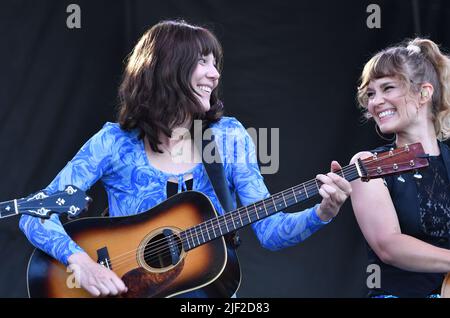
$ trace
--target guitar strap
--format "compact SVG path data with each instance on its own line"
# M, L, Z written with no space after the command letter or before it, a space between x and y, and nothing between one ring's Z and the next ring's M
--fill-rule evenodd
M213 187L213 189L219 201L225 212L229 212L233 210L233 200L227 183L223 165L222 162L206 162L204 156L203 151L208 144L212 144L214 151L218 151L217 144L215 140L215 135L211 135L211 141L203 139L201 135L200 137L202 141L201 149L201 153L202 162L204 166L209 179ZM234 231L225 237L230 244L235 248L236 248L240 245L241 241L237 231ZM213 156L214 158L217 156Z

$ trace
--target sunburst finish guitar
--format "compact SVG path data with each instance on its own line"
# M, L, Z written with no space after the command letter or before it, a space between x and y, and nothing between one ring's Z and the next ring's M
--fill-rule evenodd
M240 281L240 268L235 252L223 237L236 230L317 195L321 184L318 180L313 179L273 195L265 199L222 215L218 215L209 199L199 192L189 191L177 194L146 212L131 216L108 218L88 218L76 220L68 223L64 226L68 234L98 263L109 268L122 278L129 290L123 297L229 297L237 291ZM76 277L61 264L41 251L36 249L31 257L28 268L28 289L30 297L91 297L88 293L77 286ZM345 167L336 173L350 181L360 178L366 181L370 179L426 167L429 163L420 144L413 144L401 148L378 154Z

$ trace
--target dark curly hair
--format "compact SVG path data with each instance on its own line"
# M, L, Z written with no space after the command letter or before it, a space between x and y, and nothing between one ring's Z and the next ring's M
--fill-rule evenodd
M219 120L223 114L223 105L218 96L218 87L212 91L210 101L211 107L206 113L201 105L191 84L191 78L200 56L212 53L216 60L217 69L220 73L222 66L222 49L219 42L212 32L202 27L189 24L182 21L162 21L146 31L134 48L128 59L119 91L118 121L122 129L129 131L136 128L140 130L139 138L147 137L152 151L162 152L158 149L158 135L160 131L170 138L173 128L189 119L202 119L204 129L211 123Z

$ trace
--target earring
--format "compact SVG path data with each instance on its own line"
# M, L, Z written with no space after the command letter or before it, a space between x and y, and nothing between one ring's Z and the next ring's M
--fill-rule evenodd
M424 98L428 98L428 91L424 90L421 90L421 97Z
M384 140L390 142L394 141L395 139L395 133L394 133L392 138L386 138L380 130L377 124L375 122L375 130L378 136Z

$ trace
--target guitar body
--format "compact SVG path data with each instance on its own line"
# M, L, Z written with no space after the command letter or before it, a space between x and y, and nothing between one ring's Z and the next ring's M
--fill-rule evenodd
M180 243L176 241L178 232L218 216L209 198L199 192L188 191L176 195L147 211L133 216L102 218L84 218L67 223L64 227L70 237L89 254L92 259L100 261L106 258L106 264L127 284L128 292L123 297L231 297L237 290L240 283L240 269L235 250L221 237L187 251L182 250ZM28 264L28 291L30 297L92 297L84 289L77 287L74 273L67 270L65 266L36 248ZM180 248L179 258L174 254L161 252L171 249L157 248L149 251L149 246L164 247L167 241L166 236L175 237L175 246Z

